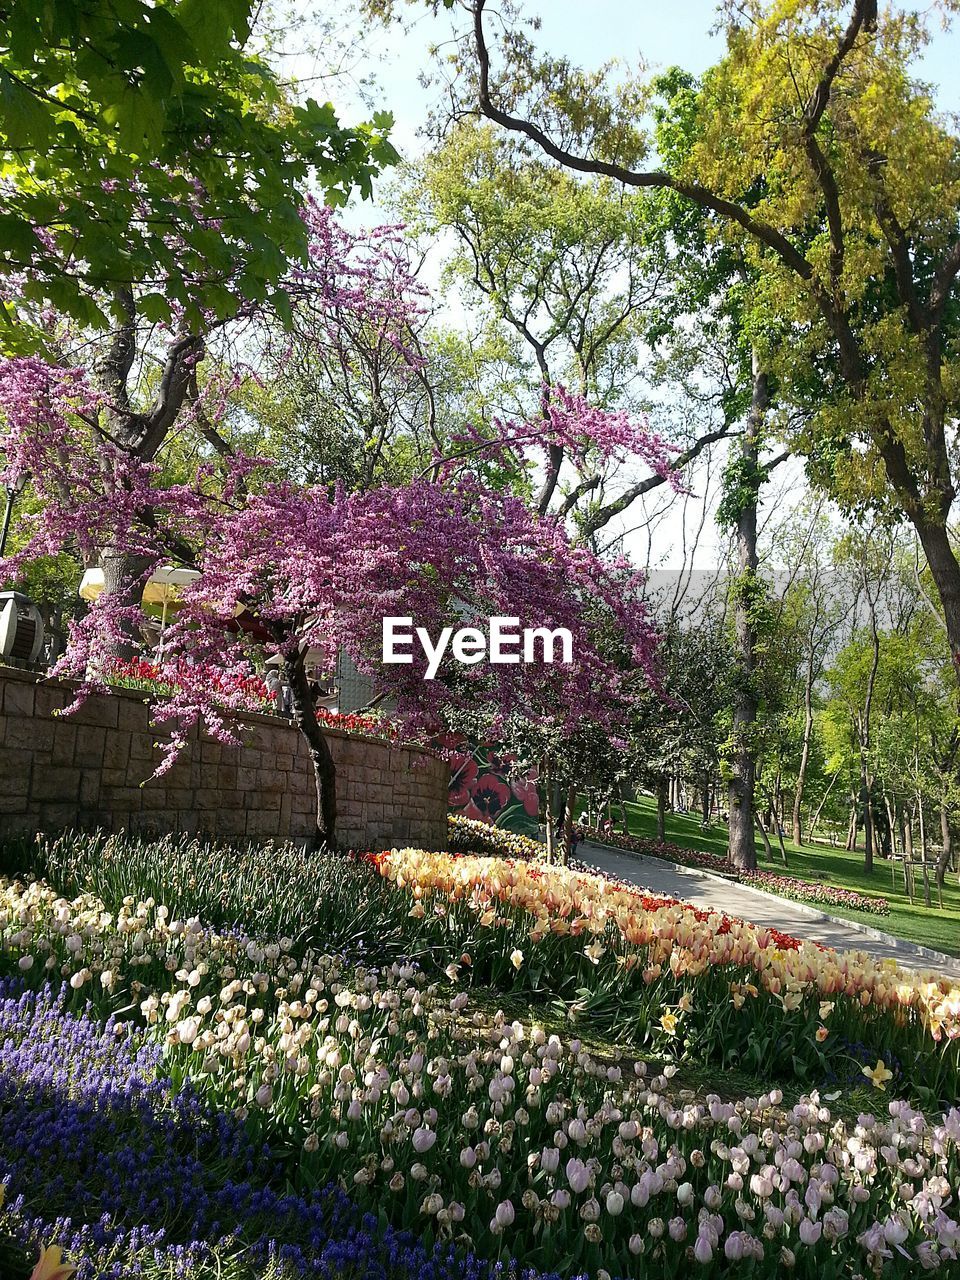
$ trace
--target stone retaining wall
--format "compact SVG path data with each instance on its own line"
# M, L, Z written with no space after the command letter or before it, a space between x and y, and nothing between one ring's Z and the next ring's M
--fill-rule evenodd
M304 740L291 725L271 715L245 714L235 717L243 747L226 747L195 728L181 757L162 778L150 778L161 753L155 744L165 734L150 726L150 707L142 691L118 689L111 695L93 695L70 717L55 714L73 699L73 685L0 666L0 835L78 827L158 833L181 832L226 836L301 838L315 829L315 780ZM448 766L427 751L330 730L328 735L338 774L338 835L341 846L371 849L407 844L439 849L446 844Z

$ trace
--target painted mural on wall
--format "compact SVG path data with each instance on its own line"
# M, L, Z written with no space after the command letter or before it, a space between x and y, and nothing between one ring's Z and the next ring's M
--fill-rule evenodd
M451 811L465 817L483 821L520 834L536 836L538 831L539 807L536 769L517 774L512 772L513 762L509 756L499 753L493 746L465 743L447 753L451 770L449 801Z

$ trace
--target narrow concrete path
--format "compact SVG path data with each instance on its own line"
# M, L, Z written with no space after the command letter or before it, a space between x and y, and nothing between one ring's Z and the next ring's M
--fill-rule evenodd
M752 888L657 859L631 855L584 840L578 847L576 856L606 874L641 887L651 892L687 901L703 909L719 911L763 927L774 927L800 939L814 941L838 950L860 951L882 959L891 958L910 969L943 971L960 978L960 959L938 964L912 943L882 932L882 918L878 918L878 925L865 921L873 936L854 927L844 919L806 911L801 905Z

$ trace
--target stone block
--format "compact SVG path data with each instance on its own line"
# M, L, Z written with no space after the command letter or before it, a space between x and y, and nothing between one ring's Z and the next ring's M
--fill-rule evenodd
M152 762L154 755L154 736L148 732L141 733L131 733L129 737L129 754L132 761Z
M151 762L147 760L132 760L128 761L124 779L124 785L140 787L147 784L153 773L153 768Z
M107 695L91 695L74 715L78 723L88 726L98 726L108 728L116 728L118 723L120 699Z
M248 814L242 809L229 808L222 809L217 813L215 821L215 830L217 835L230 837L235 836L243 836L247 834L247 826Z
M22 792L26 795L31 774L31 757L29 753L0 747L0 794L16 794Z
M252 810L246 813L246 835L253 837L261 837L278 836L280 831L279 820L279 807L276 811Z
M272 769L263 768L257 771L257 791L262 794L282 793L286 789L287 783L284 775Z
M122 731L137 733L144 733L148 731L150 716L149 705L145 702L125 697L118 699L118 728Z
M98 767L102 764L106 738L106 730L102 727L80 724L77 728L76 745L74 757L74 764L85 767Z
M99 770L91 769L83 769L81 773L79 795L79 802L82 808L91 808L99 806L101 782L101 775Z
M35 688L34 713L37 717L47 718L57 718L62 709L69 704L72 699L66 690L57 687L40 684Z
M239 790L246 793L255 793L257 786L257 779L258 769L248 767L245 762L242 766L237 769L235 786Z
M37 826L40 831L54 831L78 825L79 814L77 804L41 804L37 812Z
M236 764L220 764L216 773L218 787L222 790L234 790L238 789L238 776L239 770Z
M169 796L168 790L162 780L145 785L142 789L142 810L151 812L170 811L175 807Z
M3 692L3 710L6 717L30 717L34 716L36 687L33 682L5 679L2 686Z
M206 739L201 744L200 756L201 760L204 764L220 764L223 754L223 747L221 743Z
M125 773L130 757L130 734L117 730L106 730L102 762L105 768L123 770Z
M54 741L54 723L49 720L38 720L34 718L6 717L3 745L8 749L27 752L34 756L38 753L52 753Z
M23 813L18 810L11 812L6 812L0 803L0 836L7 836L34 835L38 828L38 814L33 810Z
M54 737L51 755L51 765L68 765L74 763L78 731L77 726L68 721L58 720L54 725Z
M102 785L100 799L101 807L117 814L127 814L140 812L142 808L143 794L140 788L121 785Z
M35 802L55 802L61 804L77 804L79 797L81 771L73 766L39 766L35 763L30 788L31 799Z

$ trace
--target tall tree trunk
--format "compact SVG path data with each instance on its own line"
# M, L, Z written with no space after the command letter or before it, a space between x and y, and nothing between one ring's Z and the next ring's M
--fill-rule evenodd
M101 566L104 576L104 592L122 605L139 611L146 579L152 563L150 558L123 553L113 548L106 548L101 555ZM113 656L122 661L129 660L142 650L142 643L137 622L134 618L127 618L120 623L120 636L111 647Z
M922 798L918 795L918 808L921 849L921 859L925 907L932 907L930 882L928 866L928 840L923 810Z
M337 811L336 788L336 769L329 746L319 724L304 667L303 654L298 651L295 655L284 658L284 670L291 693L292 718L294 723L306 741L314 769L317 797L316 830L313 845L315 849L336 849L336 827Z
M872 799L868 780L865 770L865 758L861 756L861 781L859 799L862 815L864 835L864 871L869 874L873 872L874 853Z
M942 892L948 867L951 865L953 850L953 843L949 809L946 803L941 803L940 810L940 815L942 839L942 850L936 866L935 878L938 889Z
M757 513L758 468L762 425L769 401L768 383L755 350L753 354L753 389L751 409L746 422L741 447L741 474L743 478L736 528L738 578L734 602L734 623L738 677L735 684L728 796L729 822L729 857L735 867L753 870L757 865L755 837L754 800L756 766L754 737L758 707L755 685L756 663L756 637L753 616L758 588Z
M701 806L702 822L705 827L709 824L711 812L711 779L709 771L705 771L703 777L701 801Z
M617 789L620 811L623 834L625 835L629 834L628 817L626 806L626 788L622 777L618 782Z
M908 511L918 534L943 610L948 640L952 656L955 676L960 682L960 566L946 526L946 519L942 522L921 518L917 519Z
M665 819L668 797L668 781L665 775L659 775L657 779L656 791L657 811L657 840L662 843L666 840L665 825Z
M577 794L577 788L571 784L566 790L563 832L563 865L567 865L573 853L574 835L574 823Z
M820 819L823 809L837 779L840 775L834 774L821 800L812 820L808 833L808 840L812 841ZM835 845L836 842L831 829L831 844Z
M861 801L863 805L864 845L865 850L864 871L869 874L873 872L874 849L874 838L872 780L869 770L869 753L871 737L871 719L873 699L879 663L880 645L875 606L871 606L872 658L864 706L860 739L860 771Z
M799 846L802 842L802 802L806 776L809 765L814 724L813 707L814 659L812 642L806 666L804 690L804 724L801 755L793 804L792 821L792 840Z
M756 825L759 832L765 853L766 859L771 862L773 861L773 852L769 837L763 821L758 813L756 816Z
M857 797L853 794L850 799L850 815L848 825L848 831L845 846L846 851L853 851L856 847L856 837L859 826Z
M884 788L884 801L887 818L889 837L889 851L887 857L898 853L898 839L900 832L898 819L896 797L892 799Z
M546 859L548 865L552 864L555 859L554 820L554 797L553 784L549 761L545 761L542 772L544 795L545 815Z

